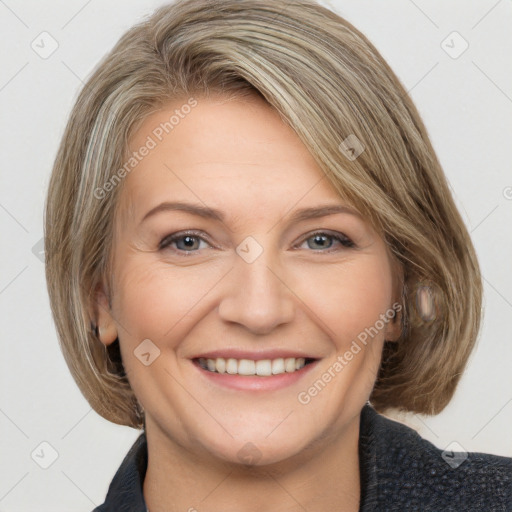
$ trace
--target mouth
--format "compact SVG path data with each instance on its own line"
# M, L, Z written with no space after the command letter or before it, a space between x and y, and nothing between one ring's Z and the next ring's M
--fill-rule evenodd
M300 356L294 357L290 354L269 352L256 354L252 353L233 351L229 354L215 353L206 354L196 357L191 360L198 372L198 376L209 386L214 385L230 391L253 393L272 392L294 386L312 371L320 359ZM238 357L226 357L229 355Z
M255 376L265 378L271 377L275 375L296 373L314 362L318 359L301 357L293 357L266 359L259 359L257 360L245 358L240 359L219 357L215 358L200 357L192 359L194 363L204 370L212 373L243 376L248 377Z

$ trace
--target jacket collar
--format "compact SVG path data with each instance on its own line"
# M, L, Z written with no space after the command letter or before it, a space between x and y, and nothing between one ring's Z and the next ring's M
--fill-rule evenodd
M147 441L145 431L143 431L132 446L122 462L109 487L104 504L96 508L93 512L148 512L143 493L143 484L147 468L148 458Z

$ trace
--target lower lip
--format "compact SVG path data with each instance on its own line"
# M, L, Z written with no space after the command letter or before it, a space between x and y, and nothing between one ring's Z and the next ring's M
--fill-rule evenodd
M243 391L272 391L284 388L292 385L298 381L312 370L319 361L316 360L293 372L274 375L266 377L264 376L245 376L228 374L226 373L222 374L203 369L198 362L193 362L194 365L204 377L217 384L228 388Z

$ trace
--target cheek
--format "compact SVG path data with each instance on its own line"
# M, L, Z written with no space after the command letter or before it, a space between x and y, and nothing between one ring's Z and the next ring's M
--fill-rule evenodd
M201 309L201 305L205 300L205 293L214 286L217 279L215 272L198 271L197 267L182 268L174 270L160 261L148 261L147 257L135 255L119 267L117 282L117 300L115 305L121 330L126 331L124 338L128 338L131 345L147 338L159 343L165 339L166 345L174 339L179 340L181 335L187 328L186 323Z
M316 286L311 287L314 292L310 295L315 313L318 313L331 337L343 348L368 328L375 326L381 315L385 313L391 305L392 299L392 281L391 270L387 260L376 256L370 256L356 259L342 266L335 272L324 273L323 279L315 279ZM384 332L380 328L378 337L384 336ZM317 285L323 283L321 287Z

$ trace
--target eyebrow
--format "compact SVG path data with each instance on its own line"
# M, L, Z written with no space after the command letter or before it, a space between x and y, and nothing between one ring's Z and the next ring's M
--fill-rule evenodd
M141 221L141 224L150 217L161 212L172 211L184 211L194 215L223 222L225 221L225 216L223 212L218 209L197 204L176 201L174 202L164 202L153 208L145 214ZM297 222L309 219L316 218L342 213L350 214L361 217L361 214L356 210L347 206L336 204L327 204L314 207L305 208L298 210L290 217L289 222Z

